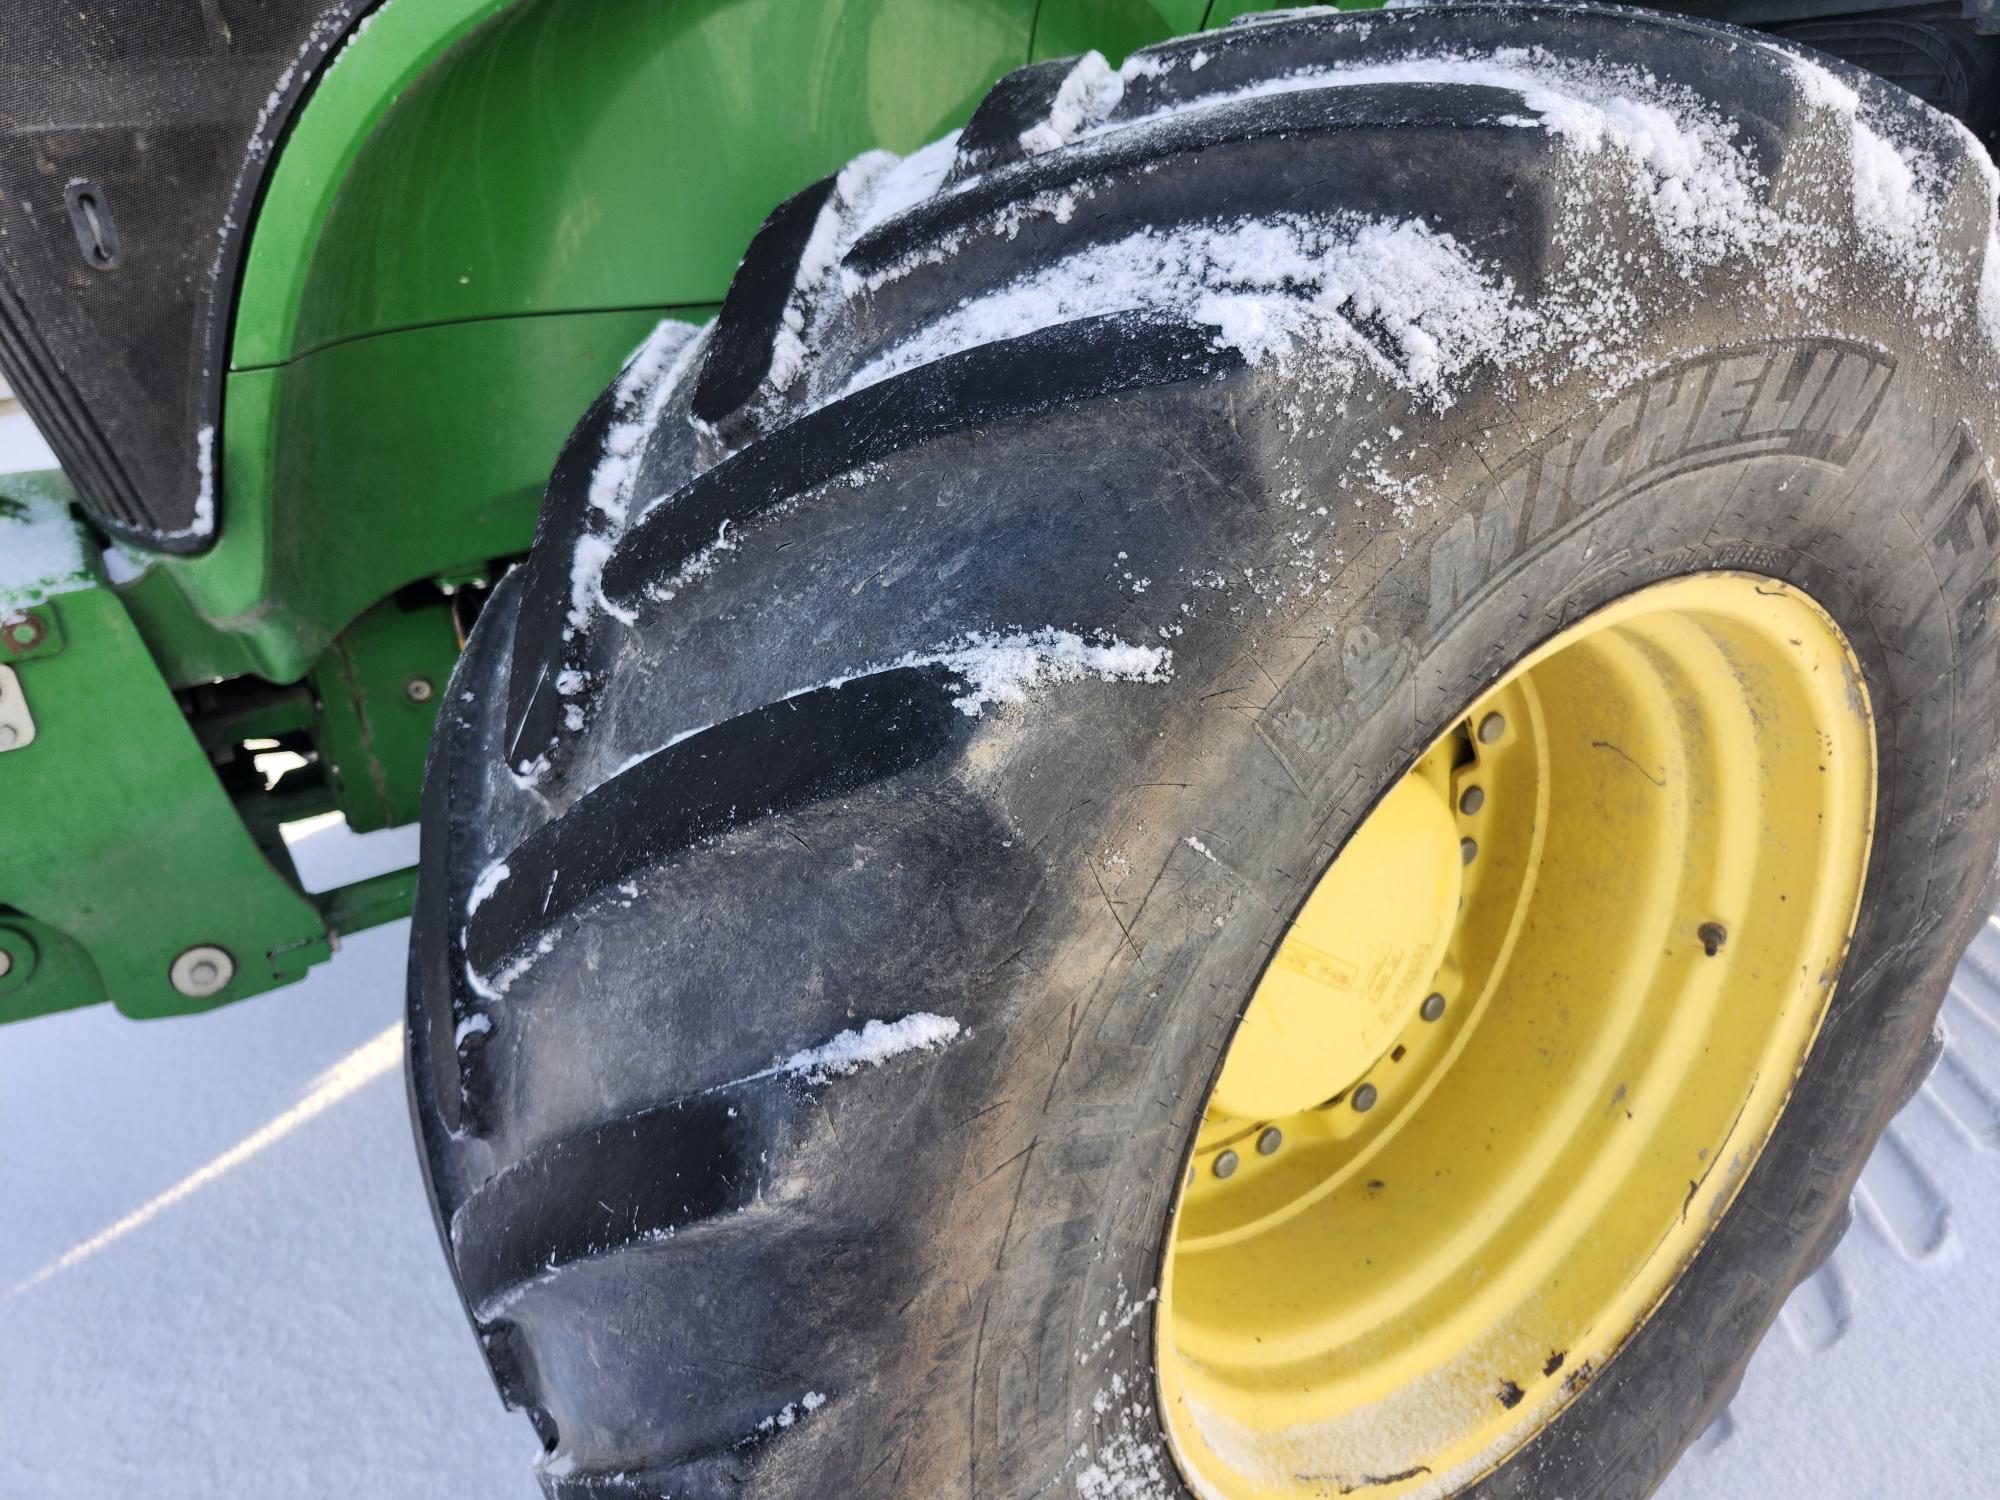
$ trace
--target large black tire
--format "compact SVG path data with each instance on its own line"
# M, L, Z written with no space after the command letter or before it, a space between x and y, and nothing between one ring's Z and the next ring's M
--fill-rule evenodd
M895 168L870 158L779 208L752 246L718 322L697 337L663 331L580 426L551 484L533 560L495 595L455 678L431 763L409 1016L412 1103L448 1253L505 1399L534 1415L550 1496L1183 1497L1153 1406L1150 1306L1174 1185L1219 1056L1290 915L1374 799L1494 675L1565 624L1654 579L1743 567L1797 583L1832 612L1861 655L1878 721L1881 811L1863 909L1834 1008L1769 1149L1665 1304L1548 1428L1469 1492L1518 1497L1644 1495L1720 1404L1786 1293L1837 1237L1850 1187L1880 1129L1916 1084L1950 966L1987 905L1996 845L1996 315L1991 169L1963 131L1891 90L1739 34L1627 11L1472 6L1254 25L1149 50L1117 80L1094 63L1035 65L1000 82L960 138ZM1659 109L1645 160L1600 105L1617 93ZM1227 232L1246 220L1299 259L1261 262ZM1042 275L1011 303L960 305ZM1372 82L1298 78L1363 65Z

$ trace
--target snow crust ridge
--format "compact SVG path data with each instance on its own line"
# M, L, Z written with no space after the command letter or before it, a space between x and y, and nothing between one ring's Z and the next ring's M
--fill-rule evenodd
M1311 332L1323 333L1440 404L1449 404L1449 379L1479 359L1498 359L1526 333L1527 313L1513 305L1513 284L1484 271L1460 244L1419 221L1390 222L1351 216L1288 216L1176 230L1146 230L1084 251L985 297L970 299L919 334L859 369L843 395L966 349L1084 318L1122 312L1175 312L1216 329L1218 342L1236 347L1252 363L1282 353ZM1366 321L1375 337L1366 337L1353 326Z
M893 1021L871 1020L858 1028L846 1029L818 1045L797 1052L755 1078L789 1074L814 1084L852 1074L864 1067L878 1066L896 1056L915 1051L936 1051L960 1036L963 1028L957 1020L927 1012L915 1012Z
M602 590L602 572L628 520L646 443L669 399L680 384L699 345L694 326L668 317L662 320L629 359L612 393L618 419L610 426L586 492L588 506L605 517L603 524L580 535L572 554L570 600L565 639L586 628L599 608L628 623L632 617L612 605Z
M1056 92L1048 118L1020 133L1019 144L1032 155L1057 149L1075 139L1087 127L1104 119L1119 103L1126 83L1123 74L1112 70L1099 52L1093 50L1080 57Z

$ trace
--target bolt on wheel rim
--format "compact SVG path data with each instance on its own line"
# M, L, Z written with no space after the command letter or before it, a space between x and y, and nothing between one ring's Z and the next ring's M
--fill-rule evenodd
M1655 1308L1731 1201L1772 1130L1822 1022L1857 914L1875 814L1874 727L1859 666L1834 620L1796 588L1753 574L1716 572L1655 585L1597 612L1530 653L1478 698L1376 805L1307 900L1261 980L1220 1068L1174 1212L1157 1316L1159 1401L1176 1461L1207 1500L1290 1500L1353 1489L1380 1496L1448 1494L1497 1464L1553 1418Z

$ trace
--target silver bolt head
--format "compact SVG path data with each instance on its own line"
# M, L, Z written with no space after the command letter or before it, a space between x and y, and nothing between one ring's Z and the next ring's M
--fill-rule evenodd
M235 968L233 958L222 948L210 945L198 945L185 951L174 960L170 970L170 980L176 991L189 998L208 998L220 993L233 979Z
M1462 862L1467 865L1471 864L1477 856L1478 848L1476 840L1464 837L1461 841L1461 852Z
M1478 813L1484 805L1485 793L1480 786L1474 785L1466 788L1461 795L1459 806L1461 813L1469 816Z
M1495 712L1486 714L1478 725L1477 734L1480 741L1490 745L1500 740L1506 731L1506 722L1503 715Z
M422 703L431 699L435 690L433 683L427 677L415 676L407 681L405 689L407 697L413 702Z
M1434 1023L1443 1017L1447 1008L1447 999L1440 993L1433 992L1425 998L1420 1008L1420 1015L1424 1021Z
M1352 1106L1357 1112L1368 1112L1377 1102L1378 1094L1374 1085L1364 1082L1355 1090L1351 1100Z
M1256 1143L1256 1148L1259 1154L1267 1157L1275 1154L1282 1147L1283 1137L1281 1130L1276 1127L1268 1127L1260 1133Z
M14 965L13 955L5 949L0 949L0 978L5 978L11 971Z
M1213 1165L1214 1175L1219 1179L1226 1179L1233 1175L1237 1168L1239 1161L1236 1151L1225 1150L1218 1155Z

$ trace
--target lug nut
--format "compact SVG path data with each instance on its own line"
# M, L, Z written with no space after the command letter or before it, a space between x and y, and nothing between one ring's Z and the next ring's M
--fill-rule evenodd
M1277 1127L1267 1127L1258 1137L1256 1147L1260 1155L1271 1156L1280 1149L1283 1139L1282 1133Z
M1495 744L1506 732L1506 722L1501 714L1494 712L1484 716L1478 726L1477 733L1479 740L1485 744Z
M1372 1109L1377 1100L1378 1094L1374 1085L1364 1082L1354 1092L1351 1102L1355 1112L1365 1112Z
M1703 924L1698 928L1697 935L1703 946L1705 954L1711 958L1716 955L1728 939L1726 929L1719 923L1711 921Z
M1443 1017L1447 1008L1446 997L1439 993L1434 992L1425 998L1420 1008L1420 1016L1425 1022L1434 1023Z
M1238 1165L1239 1159L1236 1152L1232 1150L1225 1150L1218 1155L1213 1165L1214 1175L1219 1179L1226 1179L1233 1175Z
M1485 794L1481 787L1475 785L1466 788L1462 794L1459 803L1460 812L1468 816L1478 813L1484 804Z
M1463 838L1461 842L1461 850L1462 862L1468 865L1474 861L1478 852L1477 842L1471 838Z
M434 687L429 678L422 676L413 676L405 684L406 695L412 702L419 703L427 702L434 694Z
M0 978L5 978L12 970L14 961L12 954L4 949L0 949Z

